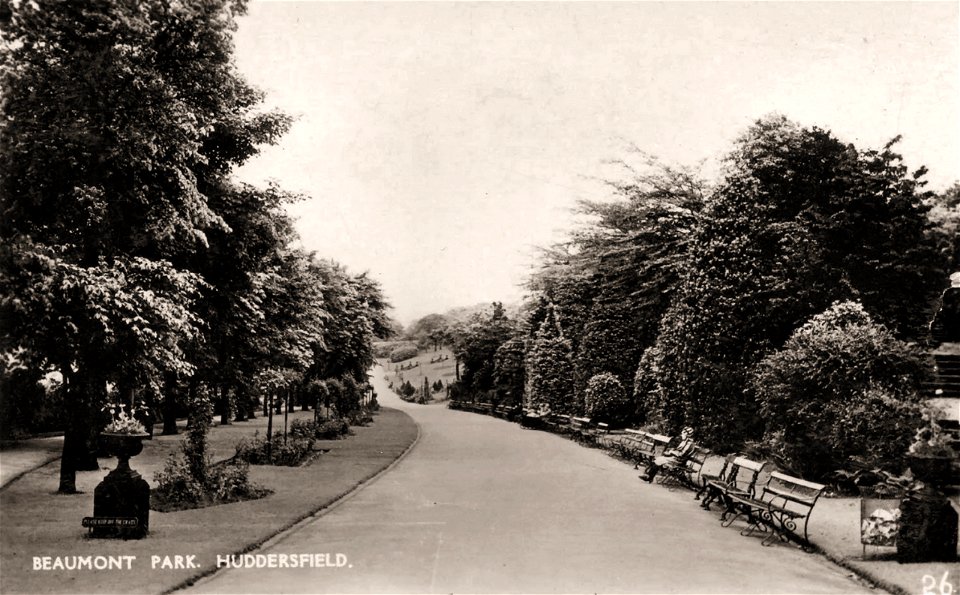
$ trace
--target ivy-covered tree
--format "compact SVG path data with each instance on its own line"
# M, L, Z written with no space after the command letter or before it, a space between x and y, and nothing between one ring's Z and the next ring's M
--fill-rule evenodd
M526 369L526 405L533 408L546 405L553 411L560 413L579 413L581 408L575 397L573 378L573 367L571 346L564 336L564 331L554 308L548 306L546 316L536 333L527 352Z
M513 405L521 404L523 400L525 383L525 343L522 337L514 336L499 346L494 354L494 384L504 401Z
M612 373L618 380L622 387L632 391L633 377L645 343L640 335L641 331L637 322L641 318L636 311L636 304L621 297L615 300L594 300L589 317L583 329L583 334L575 359L575 373L577 392L585 391L588 380L600 373Z

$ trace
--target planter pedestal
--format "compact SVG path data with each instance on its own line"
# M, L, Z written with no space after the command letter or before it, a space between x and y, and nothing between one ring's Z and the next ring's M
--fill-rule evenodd
M949 477L952 462L948 459L908 456L910 468L916 478L924 482L926 487L907 496L903 501L901 507L900 529L897 538L897 560L902 563L911 562L952 561L957 559L956 551L958 540L958 515L947 498L937 487Z
M948 500L939 492L931 488L927 488L923 491L906 497L901 504L900 528L897 538L897 561L903 563L912 562L955 561L958 539L958 516Z
M143 538L149 531L150 486L135 470L129 467L129 459L142 451L142 440L148 434L103 434L109 451L117 456L118 464L94 490L94 511L92 519L84 519L84 526L89 527L93 537Z

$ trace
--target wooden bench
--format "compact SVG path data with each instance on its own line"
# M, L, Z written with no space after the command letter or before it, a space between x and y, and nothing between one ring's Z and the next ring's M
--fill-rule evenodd
M574 417L570 416L570 424L571 428L575 431L588 431L591 427L591 419L583 417Z
M696 497L706 494L701 503L701 507L708 510L711 502L719 500L725 505L725 509L720 520L726 520L727 513L732 511L732 504L727 497L734 495L754 498L756 491L756 485L759 475L766 465L766 462L758 462L742 456L727 457L719 476L705 476Z
M570 432L572 428L572 416L565 414L555 414L551 420L553 423L553 429L561 434L565 434Z
M595 445L600 437L609 432L609 425L605 423L600 423L594 422L592 418L582 417L571 417L571 428L576 439L582 441Z
M659 479L660 485L671 486L677 485L697 490L701 487L701 478L702 468L710 454L710 450L696 444L690 454L683 459L675 463L669 463L663 466Z
M635 464L635 469L637 469L642 465L648 465L655 457L660 455L666 450L668 445L672 438L668 436L650 433L642 430L632 429L626 429L624 432L624 439L630 443L624 447L629 453Z
M755 530L769 533L761 543L769 546L776 540L785 541L794 540L807 550L810 546L808 528L810 514L826 486L777 472L771 473L758 498L746 496L730 495L729 500L735 516L723 524L728 527L736 518L745 517L749 526L740 533L747 536ZM802 522L802 535L798 530L798 525Z
M570 422L566 416L562 416L553 412L549 412L540 416L540 428L551 431L557 431Z

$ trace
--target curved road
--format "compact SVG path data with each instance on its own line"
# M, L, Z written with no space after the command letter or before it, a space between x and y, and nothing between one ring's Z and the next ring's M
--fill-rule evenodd
M641 483L630 467L600 452L548 433L524 430L514 423L437 406L409 405L397 399L378 377L373 381L384 405L406 410L421 426L421 438L411 452L392 469L324 515L292 531L253 554L329 554L330 568L226 569L193 587L196 592L235 593L262 592L374 592L378 593L493 592L867 593L872 591L846 577L846 572L817 555L807 554L792 546L761 547L759 538L741 537L736 529L720 527L717 513L700 510L687 491L672 492L660 486Z

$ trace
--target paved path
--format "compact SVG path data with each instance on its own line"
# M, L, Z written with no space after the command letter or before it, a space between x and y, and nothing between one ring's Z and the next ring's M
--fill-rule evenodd
M63 436L58 436L44 438L34 438L21 441L0 450L0 489L29 472L60 458L63 446Z
M383 385L376 387L383 403L407 410L421 426L421 439L408 456L382 477L328 513L290 533L253 554L330 554L335 565L337 552L347 557L343 568L228 569L195 586L196 592L638 592L837 593L870 592L822 557L804 553L791 546L761 547L759 538L741 537L734 528L720 528L716 513L700 510L686 491L671 492L661 486L642 484L629 467L596 450L583 448L563 438L485 416L449 410L444 407L407 405L392 397Z

